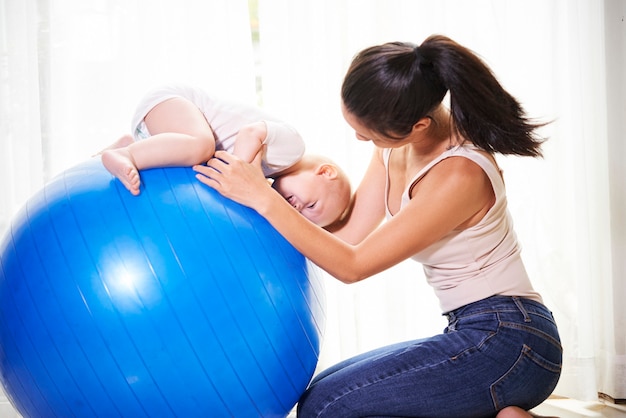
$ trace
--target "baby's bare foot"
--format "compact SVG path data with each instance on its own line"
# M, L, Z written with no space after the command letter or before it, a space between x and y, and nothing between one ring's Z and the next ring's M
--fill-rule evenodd
M140 191L140 178L138 170L135 165L131 153L125 148L118 148L104 151L101 156L104 167L113 175L120 180L125 187L134 195L138 195Z

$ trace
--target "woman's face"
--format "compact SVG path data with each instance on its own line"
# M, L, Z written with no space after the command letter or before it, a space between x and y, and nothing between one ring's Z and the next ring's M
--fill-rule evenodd
M360 120L347 110L343 104L341 107L343 116L346 121L354 130L357 139L363 141L370 141L379 148L396 148L404 145L407 143L403 139L391 138L385 136L368 128L360 122Z

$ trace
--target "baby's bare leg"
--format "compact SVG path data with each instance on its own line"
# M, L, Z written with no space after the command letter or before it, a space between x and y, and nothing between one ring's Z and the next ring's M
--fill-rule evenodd
M102 152L102 163L114 176L118 178L133 195L138 195L140 191L140 178L139 171L150 168L178 166L191 166L208 160L213 154L215 150L215 139L209 124L200 110L194 103L182 98L172 98L158 104L143 118L151 137L134 142L132 137L123 137L110 147Z
M151 136L144 140L137 141L129 146L136 166L141 170L146 168L174 166L190 166L207 161L215 151L215 139L211 127L200 109L194 104L188 100L180 97L175 97L160 103L150 110L143 120Z
M113 148L105 150L101 153L102 162L105 168L113 175L120 180L125 187L134 195L138 195L140 191L140 178L138 170L128 147L123 146L119 148Z

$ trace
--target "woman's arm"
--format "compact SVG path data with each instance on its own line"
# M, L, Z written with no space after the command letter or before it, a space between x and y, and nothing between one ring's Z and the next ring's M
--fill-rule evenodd
M207 166L195 166L198 179L227 197L254 209L267 219L281 234L305 256L336 278L346 283L356 282L387 269L417 253L438 240L482 210L492 197L493 192L485 174L479 166L464 158L449 158L437 164L414 188L410 203L389 220L376 229L357 245L351 245L312 223L302 216L271 187L254 164L248 164L225 152L217 152L215 158L210 160Z
M359 186L354 194L350 212L346 218L330 229L326 228L336 236L349 243L356 244L360 242L376 228L384 218L385 214L385 201L386 173L382 157L382 150L375 147L370 163L364 176Z

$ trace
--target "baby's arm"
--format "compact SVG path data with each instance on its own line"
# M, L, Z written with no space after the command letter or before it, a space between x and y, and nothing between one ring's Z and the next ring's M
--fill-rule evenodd
M236 137L233 154L247 162L252 162L262 148L267 135L267 127L264 121L258 122L243 126L239 131Z
M288 167L290 167L301 159L304 153L305 147L304 142L299 133L292 127L285 123L265 120L243 126L238 133L235 142L233 153L242 160L248 162L252 162L257 155L262 151L264 170L268 169L265 175L270 177Z

